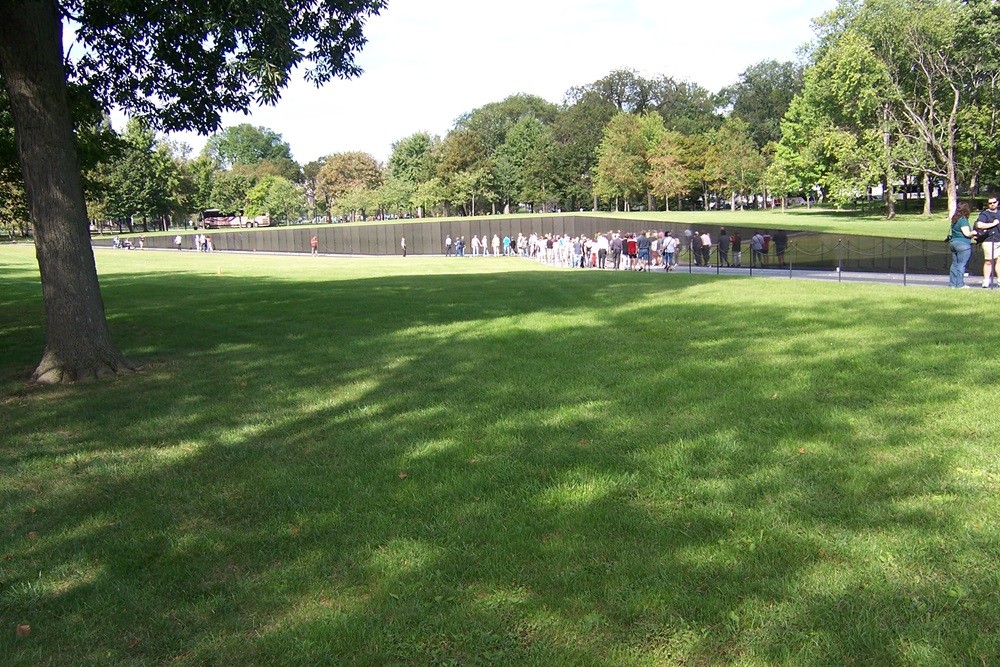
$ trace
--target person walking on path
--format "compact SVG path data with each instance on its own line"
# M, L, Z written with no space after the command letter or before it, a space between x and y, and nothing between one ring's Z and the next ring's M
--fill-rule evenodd
M968 287L964 282L964 270L972 251L972 239L975 235L970 226L969 221L970 209L968 204L960 203L952 217L952 224L950 234L950 246L952 257L949 280L949 286L953 288L964 288Z
M983 279L982 288L991 288L995 264L1000 258L1000 216L998 216L998 198L994 195L988 197L986 209L980 212L975 225L975 230L985 232L986 236L981 242L984 254ZM1000 276L1000 266L996 275Z
M318 238L315 234L310 238L311 255L316 256L318 255Z
M404 258L407 256L407 252L406 241L405 237L401 237L400 246L401 244L402 255Z

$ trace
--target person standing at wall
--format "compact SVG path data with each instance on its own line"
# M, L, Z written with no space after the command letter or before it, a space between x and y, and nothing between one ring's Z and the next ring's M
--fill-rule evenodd
M446 257L450 257L452 254L452 238L447 234L445 241L445 253Z
M721 228L720 231L718 246L718 255L720 263L724 263L726 267L730 267L731 265L729 257L730 245L730 238L725 228Z
M778 264L783 266L785 263L785 254L788 242L788 235L782 230L778 230L772 238L774 245L775 253Z
M401 245L402 256L405 258L407 255L407 250L406 241L405 237L401 237L400 245Z
M679 240L673 236L671 232L667 232L664 242L665 260L665 271L671 271L676 265L676 255L679 244Z
M765 245L763 236L759 231L752 236L750 241L751 253L751 266L759 265L762 269L764 266L764 259Z
M597 262L598 268L602 270L606 268L607 258L611 247L607 236L599 233L595 241L597 248Z
M639 266L639 270L649 270L651 258L651 241L645 231L641 232L636 240L637 258Z
M964 280L964 270L972 251L972 239L975 235L970 226L968 218L970 214L970 208L968 204L960 203L952 217L949 246L952 254L952 262L950 270L949 285L953 288L966 288Z
M310 238L311 255L316 256L318 255L318 238L315 234Z
M615 271L620 269L623 248L623 240L620 231L613 234L610 246L611 247L612 267Z
M983 280L982 287L987 289L991 287L995 264L1000 258L1000 216L998 216L998 198L994 195L990 195L987 201L987 208L979 213L975 226L975 230L986 232L986 236L981 242L984 254Z

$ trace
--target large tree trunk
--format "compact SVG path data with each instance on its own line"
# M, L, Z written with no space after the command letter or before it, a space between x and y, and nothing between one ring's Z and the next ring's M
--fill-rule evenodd
M62 23L55 0L0 0L0 68L12 108L18 156L22 169L35 236L36 254L40 271L46 323L45 351L32 379L42 383L59 383L119 374L134 370L110 340L89 234L85 201L68 107L62 49Z

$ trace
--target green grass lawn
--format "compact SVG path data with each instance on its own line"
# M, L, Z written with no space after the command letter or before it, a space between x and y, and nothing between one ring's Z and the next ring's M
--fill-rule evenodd
M994 293L803 281L553 270L520 260L356 259L99 251L96 258L115 340L146 369L137 376L81 386L27 387L22 383L42 353L40 290L31 247L0 247L0 659L3 665L223 664L506 665L984 665L1000 656L1000 505L995 398L1000 361L977 345L1000 308Z

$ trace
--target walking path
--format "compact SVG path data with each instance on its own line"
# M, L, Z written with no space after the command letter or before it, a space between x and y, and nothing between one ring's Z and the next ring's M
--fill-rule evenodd
M674 270L675 273L689 273L693 275L751 276L778 279L798 279L864 283L890 284L904 286L932 287L947 288L949 280L947 273L942 275L913 273L899 273L828 270L766 267L768 268L698 266L694 265L679 264ZM387 256L378 255L342 254L320 253L322 257L337 258L376 259ZM230 254L268 255L308 254L266 251L226 251L214 250ZM981 277L968 275L965 283L972 288L981 288ZM161 249L147 248L146 251L154 250L169 252L177 252L173 249ZM654 267L653 272L663 273L662 269ZM95 248L111 249L111 247L95 245ZM478 259L469 255L467 259ZM195 252L190 249L185 249L186 252ZM584 269L592 272L598 269Z
M947 288L949 284L949 275L942 275L909 273L905 274L899 273L848 271L786 268L771 268L725 267L705 267L691 266L690 274L742 276L750 275L771 278L799 279L887 284L906 286L939 287ZM965 283L971 287L979 287L982 279L970 275ZM689 272L689 267L680 265L673 271L683 273Z

